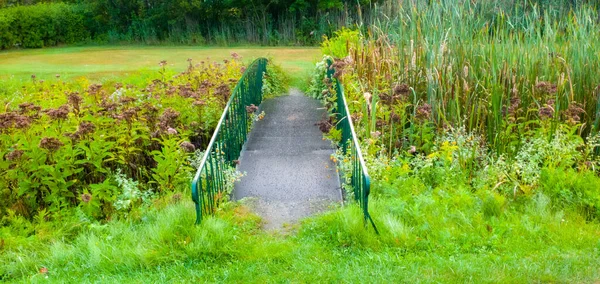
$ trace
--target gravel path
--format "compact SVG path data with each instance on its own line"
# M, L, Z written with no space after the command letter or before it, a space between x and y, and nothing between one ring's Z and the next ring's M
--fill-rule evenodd
M235 185L233 198L237 200L248 197L252 197L251 207L264 219L264 228L269 230L282 228L283 225L295 223L302 218L326 210L332 205L341 203L341 192L335 164L329 159L333 149L330 142L322 139L322 134L315 123L322 118L325 111L319 101L305 96L299 90L291 90L289 95L263 101L261 107L266 115L264 119L257 122L250 134L240 158L238 170L247 174Z

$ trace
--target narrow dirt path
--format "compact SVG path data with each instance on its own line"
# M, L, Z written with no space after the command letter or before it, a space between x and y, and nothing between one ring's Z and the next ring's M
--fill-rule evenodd
M341 204L341 192L335 164L329 159L334 150L330 142L322 139L322 134L315 123L320 120L325 111L319 101L305 96L299 90L291 90L289 95L267 100L262 103L262 109L266 115L264 119L256 123L241 154L238 170L247 174L235 185L234 196L236 200L248 197L254 197L253 208L265 221L264 229L279 229L285 224L295 223L302 218L325 210L334 203Z

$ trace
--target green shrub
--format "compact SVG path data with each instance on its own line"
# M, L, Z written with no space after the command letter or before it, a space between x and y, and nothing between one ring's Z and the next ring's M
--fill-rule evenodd
M351 49L356 50L359 46L361 38L360 31L343 28L340 30L335 32L334 36L331 38L327 38L322 42L321 47L322 52L326 55L330 55L336 58L342 58L348 56Z
M90 35L86 28L84 20L83 6L60 3L49 3L29 6L20 6L8 8L0 10L0 48L5 49L17 46L28 48L35 48L51 46L62 44L70 44L86 40Z
M272 63L267 66L267 71L264 75L263 82L263 96L266 98L270 98L282 95L288 91L290 79L281 66Z
M16 42L16 36L14 32L14 26L15 20L14 16L10 13L2 13L0 9L0 49L5 49L10 48L14 46Z
M326 38L321 44L321 50L323 54L330 55L336 58L342 58L348 56L351 49L356 50L359 46L362 39L359 31L343 28L335 33L334 36L330 38Z
M0 113L0 197L3 202L0 206L0 216L17 215L32 220L37 213L43 210L52 218L79 206L89 218L108 218L114 213L127 214L141 204L150 200L153 195L187 189L192 172L190 157L196 150L205 147L233 88L241 75L243 65L234 59L219 63L190 64L187 70L178 74L164 68L166 62L160 63L163 67L155 77L141 87L117 83L114 87L90 83L80 90L78 81L71 85L60 81L54 82L33 81L22 88L21 92L5 98L6 109Z

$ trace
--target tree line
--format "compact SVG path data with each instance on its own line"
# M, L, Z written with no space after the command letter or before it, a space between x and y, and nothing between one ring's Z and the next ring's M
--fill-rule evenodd
M449 6L457 3L453 0L244 0L41 0L0 0L0 48L25 47L39 47L80 42L114 43L123 42L154 43L167 42L177 44L223 44L250 43L268 45L311 45L319 43L324 35L329 35L341 27L351 27L367 29L369 25L378 21L393 20L402 7L447 1ZM498 0L498 4L514 10L527 6L542 5L571 9L580 4L598 0Z

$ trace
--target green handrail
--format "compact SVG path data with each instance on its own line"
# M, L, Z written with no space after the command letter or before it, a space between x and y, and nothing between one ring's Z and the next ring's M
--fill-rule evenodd
M200 223L204 215L213 214L224 196L227 181L224 175L224 170L229 166L234 166L246 141L250 126L248 113L246 107L252 104L258 106L262 101L262 94L263 76L266 71L267 59L259 58L248 67L237 84L224 110L202 159L196 174L191 184L192 194L197 217L196 224Z
M379 234L376 226L369 213L368 206L368 199L370 192L370 180L360 147L358 138L356 134L352 120L349 116L350 113L344 93L343 87L337 79L333 75L335 71L331 60L328 60L327 78L334 82L335 90L337 97L337 102L335 112L337 115L337 129L341 131L341 140L339 145L345 156L350 149L350 157L352 164L352 169L350 181L353 191L355 199L359 204L363 213L365 224L369 221L376 233Z

